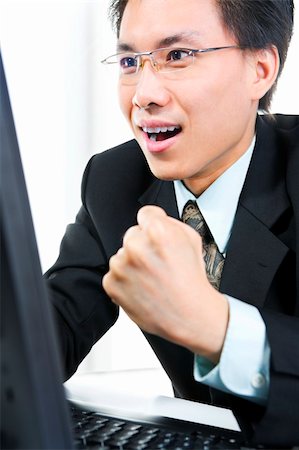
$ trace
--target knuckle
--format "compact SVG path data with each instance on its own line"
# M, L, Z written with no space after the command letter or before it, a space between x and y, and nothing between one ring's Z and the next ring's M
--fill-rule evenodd
M123 237L123 244L127 244L130 240L136 238L136 237L139 233L139 226L137 225L130 227L125 233Z

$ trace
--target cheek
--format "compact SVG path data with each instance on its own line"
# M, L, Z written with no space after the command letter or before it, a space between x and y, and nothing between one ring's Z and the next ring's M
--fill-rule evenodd
M235 73L227 71L225 75L220 69L216 70L208 77L204 77L198 81L196 89L193 89L192 96L185 96L184 108L190 118L192 127L198 131L198 129L215 132L215 127L223 127L225 123L229 126L232 120L241 120L242 116L247 115L248 109L252 106L247 91L246 79L240 67L238 78ZM187 98L192 100L187 102Z
M134 89L130 86L124 86L120 84L118 86L118 96L120 108L122 112L126 119L130 121L133 104L132 103L134 95Z

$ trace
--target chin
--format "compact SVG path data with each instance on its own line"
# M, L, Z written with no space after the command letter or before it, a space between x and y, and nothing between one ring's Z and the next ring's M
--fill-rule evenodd
M179 179L182 179L182 174L178 171L168 169L159 167L157 167L154 165L149 163L149 166L151 171L155 177L161 180L166 181L171 181Z

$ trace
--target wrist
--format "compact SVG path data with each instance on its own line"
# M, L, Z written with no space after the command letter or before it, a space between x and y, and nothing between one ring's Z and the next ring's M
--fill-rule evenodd
M194 354L199 355L209 360L215 365L219 362L225 339L229 320L229 304L226 297L213 289L213 295L208 297L209 304L205 309L205 319L199 318L196 330L196 334L192 336L188 346L187 346Z

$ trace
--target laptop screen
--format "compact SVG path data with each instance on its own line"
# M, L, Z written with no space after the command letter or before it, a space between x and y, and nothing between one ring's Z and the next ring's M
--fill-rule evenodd
M1 406L1 448L38 449L68 449L72 448L68 411L64 393L54 326L43 280L37 246L15 128L2 60L0 52L0 155L1 183L0 194L1 252Z

